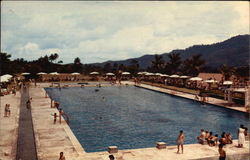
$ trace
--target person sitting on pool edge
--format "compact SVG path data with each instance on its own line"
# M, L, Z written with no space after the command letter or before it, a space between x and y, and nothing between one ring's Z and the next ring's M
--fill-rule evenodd
M232 143L232 138L231 133L226 133L225 136L227 145L228 144L232 144L233 142Z
M210 146L214 146L218 144L218 134L214 134L216 135L214 136L211 134L210 138L208 140L208 145Z
M226 133L224 131L221 135L221 138L219 140L220 144L226 145L227 143L225 135Z
M201 133L200 136L197 137L198 143L203 144L204 144L205 140L205 138L206 132L205 134L204 129L201 129Z

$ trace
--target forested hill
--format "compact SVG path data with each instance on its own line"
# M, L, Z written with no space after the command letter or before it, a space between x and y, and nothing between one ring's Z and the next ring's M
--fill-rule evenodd
M162 55L164 60L168 62L168 54L173 53L180 53L182 60L185 60L186 58L190 58L192 55L201 54L202 58L206 60L206 66L214 68L221 66L222 64L226 64L229 66L233 66L237 67L241 66L245 66L249 64L249 35L238 35L222 42L217 43L209 45L195 45L185 49L181 50L174 50L168 53L164 53L160 55ZM102 66L106 64L106 63L110 63L112 66L114 63L128 65L130 64L132 60L137 60L140 66L140 68L144 68L144 69L150 66L153 59L154 59L154 55L146 55L139 57L125 60L117 61L109 61L101 63L95 63L95 65Z

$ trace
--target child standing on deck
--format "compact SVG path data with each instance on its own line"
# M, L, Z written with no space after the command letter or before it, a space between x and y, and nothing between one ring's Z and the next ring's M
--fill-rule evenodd
M179 153L179 148L181 145L182 153L183 155L183 146L185 138L185 136L182 130L181 130L177 139L177 146L178 150L177 153Z
M56 113L54 113L53 117L54 115L54 124L56 124L57 117L58 117Z

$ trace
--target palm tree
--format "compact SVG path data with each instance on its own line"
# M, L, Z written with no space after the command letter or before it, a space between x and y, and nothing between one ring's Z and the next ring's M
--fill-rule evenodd
M176 73L179 69L180 66L182 62L181 60L180 53L172 53L168 55L169 61L166 65L166 69L167 73L171 74Z
M193 76L197 76L200 72L204 70L205 60L201 59L201 55L199 53L198 55L194 55L190 58L185 60L183 63L182 68L182 72L187 75Z
M59 56L57 53L53 53L55 54L51 54L49 57L50 62L52 62L56 60Z
M74 60L74 64L81 64L81 61L79 57L76 57Z
M83 66L79 57L76 57L74 60L74 62L72 66L73 73L74 72L82 72Z
M152 66L151 67L153 72L162 72L164 68L165 62L163 59L164 58L160 55L156 55L155 54L154 59L152 62Z

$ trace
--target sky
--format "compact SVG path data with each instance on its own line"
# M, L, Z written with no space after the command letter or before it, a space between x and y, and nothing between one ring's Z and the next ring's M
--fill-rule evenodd
M6 52L12 55L11 59L22 58L29 60L35 60L42 56L58 53L59 57L57 61L61 60L65 63L72 63L76 57L80 58L82 63L86 63L103 62L109 60L121 60L131 58L139 57L146 54L160 54L169 52L175 49L184 49L193 45L204 44L210 44L223 41L233 36L244 34L249 34L249 2L223 1L219 2L211 1L196 2L192 1L139 1L135 2L127 1L95 1L26 1L1 1L1 52Z

